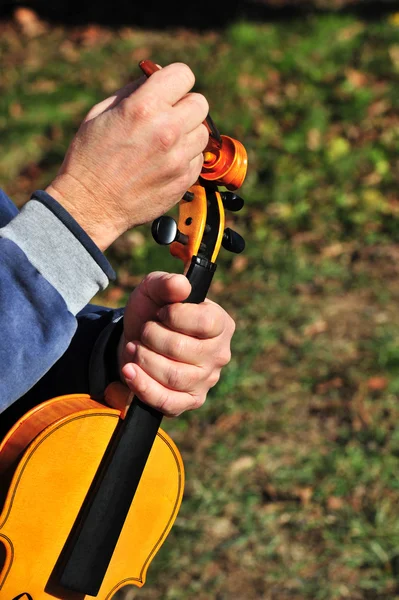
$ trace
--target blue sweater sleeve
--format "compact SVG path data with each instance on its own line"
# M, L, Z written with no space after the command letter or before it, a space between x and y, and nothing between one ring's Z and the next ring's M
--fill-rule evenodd
M60 394L80 392L92 392L100 398L108 378L115 376L115 366L108 357L115 356L116 340L121 327L120 319L122 312L100 307L88 306L75 316L69 309L63 296L31 261L15 240L0 235L0 318L2 334L0 338L0 412L8 409L2 416L2 421L15 410L19 412L44 400ZM0 226L7 232L7 225L17 218L19 212L0 189ZM107 267L108 273L112 271L105 258L97 255L92 258L104 270L101 260ZM75 223L63 223L63 227L73 230L73 235L79 239ZM90 253L90 245L86 238L82 243L83 253Z
M64 300L50 284L33 266L15 243L5 238L0 238L0 318L1 322L0 353L1 376L0 381L0 410L2 411L28 391L48 370L61 355L65 352L76 329L76 319L67 309Z

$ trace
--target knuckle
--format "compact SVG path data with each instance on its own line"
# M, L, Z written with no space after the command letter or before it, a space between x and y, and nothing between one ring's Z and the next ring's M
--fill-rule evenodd
M124 104L124 108L127 113L132 116L135 120L142 121L147 121L153 118L155 112L154 109L153 103L150 98L146 97L139 100L133 96L120 103Z
M196 353L198 357L202 357L207 355L207 349L206 345L205 340L199 339L198 338L197 343Z
M232 337L235 332L236 328L236 324L233 318L228 315L227 316L227 327Z
M174 366L170 366L167 375L167 384L169 388L177 390L180 389L183 383L183 377L180 368Z
M209 104L206 98L202 94L198 93L191 93L191 95L193 99L196 103L201 116L202 116L201 120L205 120L204 119L207 115L209 111ZM207 132L205 125L204 127Z
M204 338L208 338L213 332L217 323L216 322L214 311L207 305L203 305L203 309L200 313L198 321L198 334Z
M206 394L201 394L201 395L194 397L190 407L190 410L194 410L199 408L202 407L206 400Z
M199 140L202 150L203 151L206 147L208 145L209 139L209 135L208 131L205 126L201 123L200 129ZM201 163L201 167L202 169L202 165Z
M190 90L194 85L195 83L195 76L192 70L184 63L175 63L175 66L178 72L178 75L180 79L184 81L184 82Z
M173 401L173 397L167 390L161 394L158 407L160 411L164 414L169 417L175 417L179 416L180 412L177 408L175 402Z
M218 361L217 361L220 366L224 366L228 364L230 362L231 358L231 352L229 347L227 347L222 349L218 355Z
M176 143L179 137L180 132L178 127L174 124L169 122L166 126L162 127L157 131L155 135L157 147L162 151L167 152L171 150Z
M172 352L173 350L173 355L176 360L180 360L185 357L186 352L187 348L186 347L186 342L185 340L181 335L174 340L173 347Z
M142 328L141 332L140 339L143 344L148 346L153 330L155 323L156 322L150 321L146 321Z
M144 370L145 368L145 362L146 364L144 353L143 355L143 350L141 345L138 345L134 358L134 362Z
M219 382L220 378L220 370L213 370L211 374L208 379L208 382L209 388L215 387L214 386Z
M135 388L137 393L140 394L145 395L147 392L149 388L148 383L145 378L141 377L136 377L135 382Z

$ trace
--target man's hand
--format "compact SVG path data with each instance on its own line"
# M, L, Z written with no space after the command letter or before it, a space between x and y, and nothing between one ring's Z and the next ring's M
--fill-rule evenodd
M203 153L209 138L206 127L202 124L208 113L208 103L203 95L189 92L194 85L195 77L187 65L175 63L156 72L147 81L143 78L127 86L108 99L93 107L79 129L69 149L58 175L46 191L64 206L90 236L101 250L105 250L112 242L129 228L148 222L163 214L178 202L190 186L198 179L203 163Z
M182 275L155 272L148 275L131 295L125 312L124 323L124 330L119 349L119 360L122 378L133 392L143 401L156 408L168 416L176 416L187 410L198 408L204 403L208 390L216 384L219 379L221 368L230 361L230 343L235 327L234 321L220 306L208 300L200 304L181 304L189 295L191 287L187 279Z

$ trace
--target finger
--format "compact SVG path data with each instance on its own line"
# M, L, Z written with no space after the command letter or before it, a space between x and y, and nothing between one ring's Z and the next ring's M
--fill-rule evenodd
M171 330L201 339L208 339L215 338L223 333L226 328L230 319L225 311L218 305L206 299L205 302L199 304L183 303L164 306L158 311L157 316L161 323Z
M141 350L141 345L158 354L178 362L199 366L201 366L207 362L213 353L206 340L176 332L169 329L162 324L155 321L148 321L144 325L141 331L140 338L140 342L135 344L135 349ZM132 347L128 344L130 347L129 353Z
M168 416L177 416L186 410L191 410L197 408L202 405L205 400L205 394L201 397L194 397L187 393L183 392L173 391L165 387L150 377L139 367L139 366L128 363L122 370L129 388L144 402L155 408Z
M151 303L160 307L166 304L173 303L179 303L187 298L191 290L191 286L188 280L184 275L178 274L173 274L161 272L153 272L146 276L140 285L140 293L148 299Z
M194 157L196 158L191 159L189 164L187 178L188 184L187 189L196 183L201 173L204 161L204 157L202 152Z
M131 390L120 382L116 381L108 385L104 393L104 399L106 403L113 408L118 409L116 410L124 411L131 401L133 396Z
M206 380L211 371L211 368L206 369L193 363L185 362L178 362L160 354L139 343L135 344L129 343L126 348L130 361L141 368L145 373L162 385L172 390L194 394L202 382ZM191 356L191 360L195 360L195 356ZM133 346L135 351L131 353Z
M146 82L147 78L144 75L133 82L132 82L120 89L115 93L115 103L112 105L115 106L124 99L132 94L137 90Z
M188 133L185 137L184 142L186 146L185 149L186 155L191 162L192 159L196 159L196 169L197 167L197 162L201 162L201 169L203 164L203 156L202 154L206 147L208 143L209 139L209 134L206 128L202 123L196 129Z
M194 93L189 93L174 105L172 113L174 118L178 120L184 127L185 131L189 132L197 128L207 117L209 110L209 105L206 99L202 94Z
M111 96L105 99L99 103L94 106L89 112L85 118L83 122L88 122L103 113L119 104L123 99L129 96L141 86L146 80L145 75L137 80L128 84L122 88L118 90Z
M167 304L176 302L180 303L187 298L191 290L191 286L186 277L180 274L173 274L161 272L153 272L146 276L140 284L133 292L130 297L125 313L125 336L128 341L139 338L142 324L155 319L159 308Z
M146 101L149 96L156 99L161 103L173 106L187 94L192 88L195 82L195 78L190 68L186 65L182 63L174 63L163 68L157 71L147 79L145 83L137 92L137 100L141 100Z

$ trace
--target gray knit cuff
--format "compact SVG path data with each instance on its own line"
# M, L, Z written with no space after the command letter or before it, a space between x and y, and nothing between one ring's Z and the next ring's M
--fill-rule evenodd
M30 200L16 217L0 230L0 236L9 239L18 245L35 267L60 294L64 299L70 312L75 315L87 304L98 291L106 288L109 282L108 278L96 261L64 223L44 205L40 201Z

